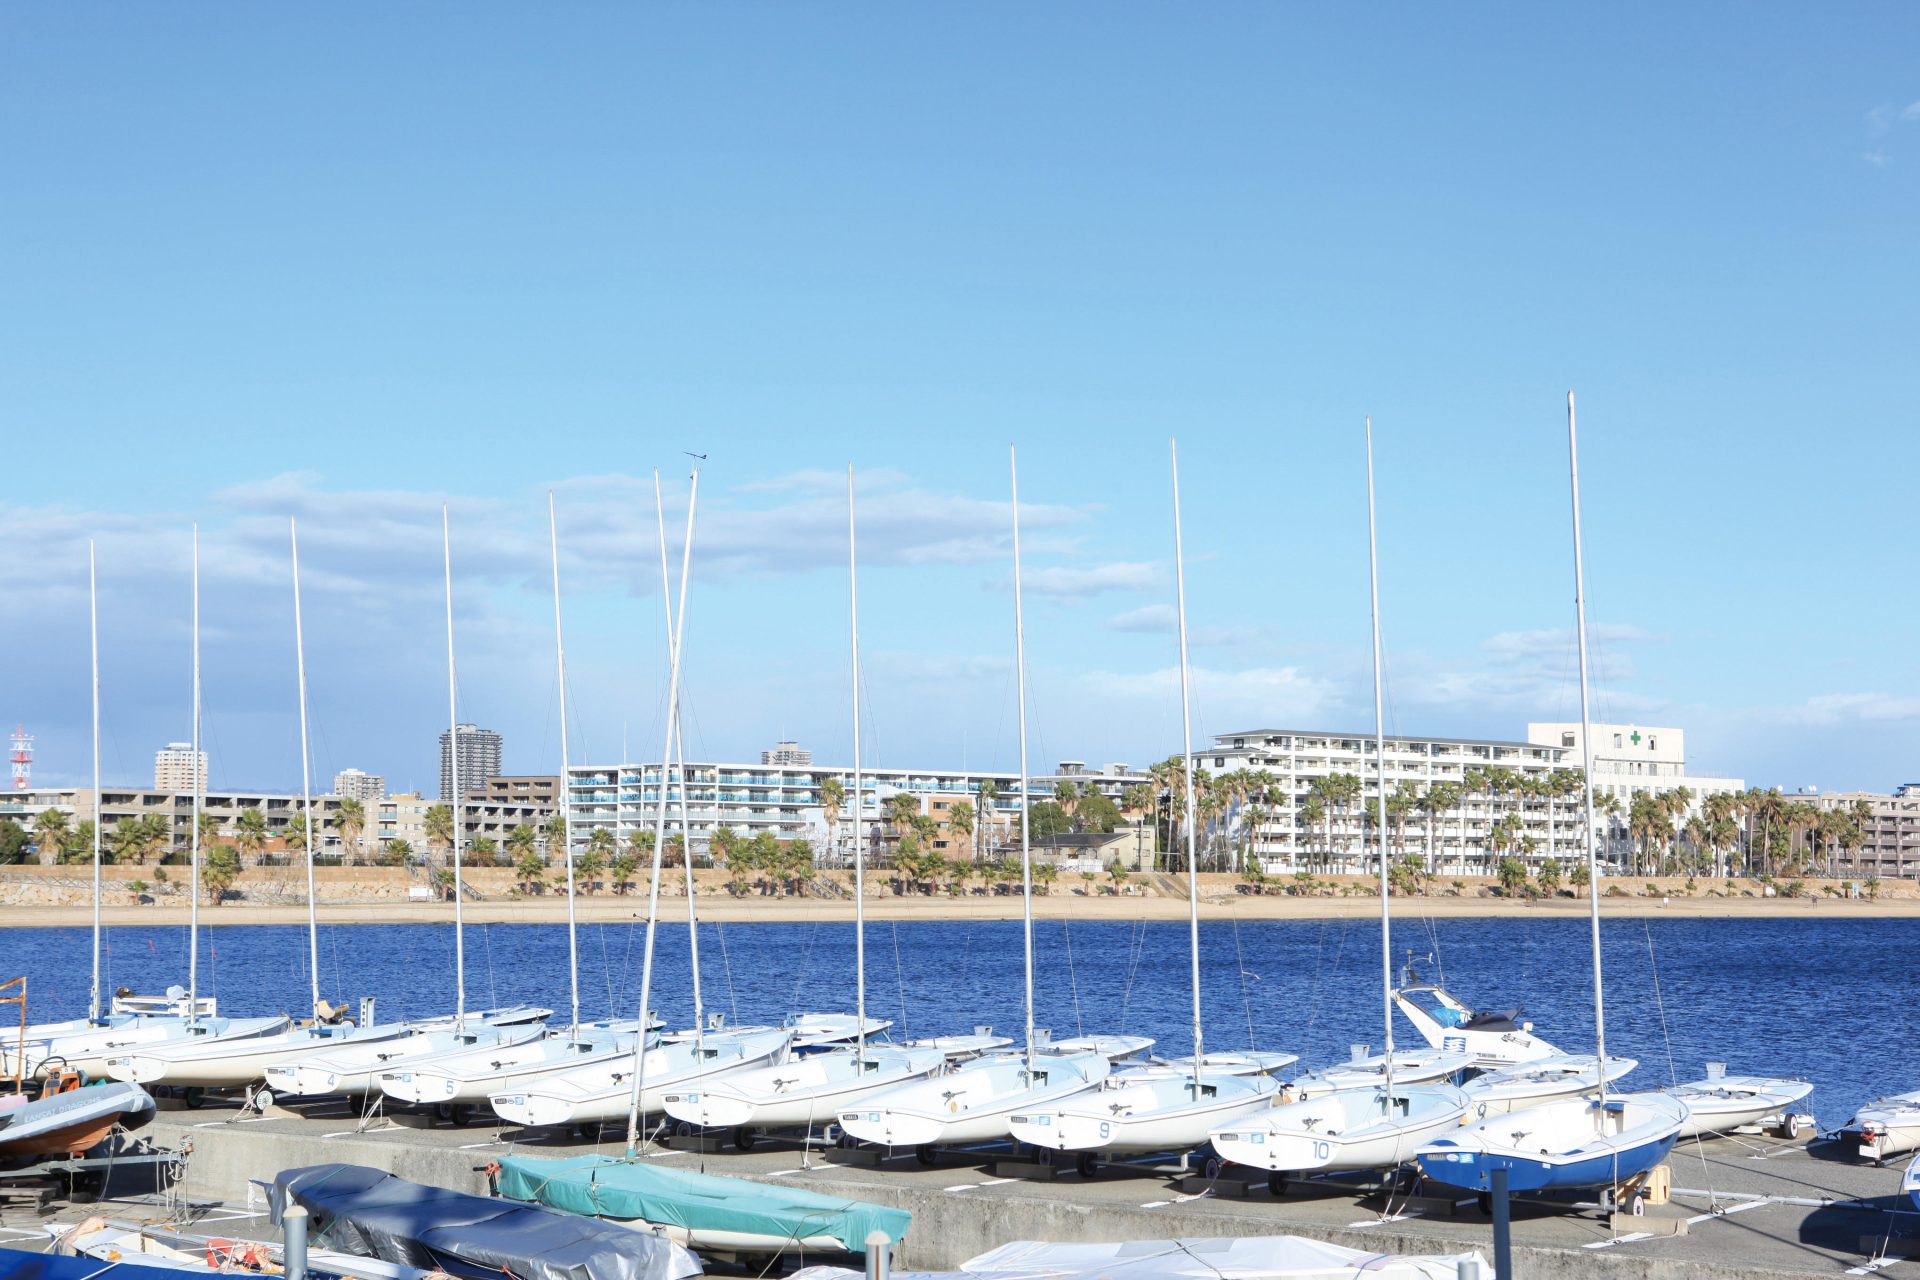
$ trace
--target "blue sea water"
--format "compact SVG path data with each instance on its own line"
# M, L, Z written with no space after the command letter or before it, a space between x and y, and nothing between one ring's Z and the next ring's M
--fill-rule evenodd
M1628 1084L1645 1089L1700 1076L1706 1060L1726 1060L1731 1072L1798 1076L1817 1082L1811 1104L1824 1125L1839 1123L1866 1099L1920 1087L1913 986L1900 957L1920 942L1920 922L1907 920L1610 920L1603 924L1609 1051L1640 1060ZM1207 1047L1281 1049L1301 1054L1303 1069L1344 1059L1352 1043L1381 1044L1380 937L1377 920L1204 922L1200 938ZM1187 932L1184 922L1038 922L1036 929L1038 1023L1060 1035L1099 1030L1155 1035L1161 1052L1179 1053L1191 1046ZM1395 919L1394 956L1478 1007L1523 1006L1539 1034L1569 1052L1591 1052L1593 1022L1587 921ZM930 921L871 924L867 954L870 1011L896 1020L895 1034L926 1035L989 1024L1018 1038L1023 1021L1019 923ZM704 1002L738 1021L773 1022L798 1009L852 1009L854 930L848 922L700 925ZM449 925L324 925L320 932L321 991L332 1000L377 996L382 1020L451 1010L454 943ZM308 976L304 927L217 924L202 929L201 985L231 1015L305 1010ZM566 927L528 924L467 927L469 1004L543 1003L566 1015ZM90 933L84 928L0 928L0 977L29 974L30 1017L37 1021L85 1013ZM644 930L638 922L580 926L583 1017L632 1016L637 1004ZM111 928L106 969L109 984L151 993L186 979L186 929ZM692 1016L687 927L680 923L659 928L652 1005L675 1026ZM1418 1042L1409 1023L1397 1020L1400 1043Z

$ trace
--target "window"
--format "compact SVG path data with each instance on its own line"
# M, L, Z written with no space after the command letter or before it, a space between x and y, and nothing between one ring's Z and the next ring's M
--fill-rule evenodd
M1573 732L1569 731L1561 734L1561 746L1564 748L1573 748L1576 744L1576 736Z
M1613 748L1620 749L1623 744L1622 734L1616 733L1613 736Z
M1649 735L1647 739L1647 743L1650 751L1657 750L1657 737Z

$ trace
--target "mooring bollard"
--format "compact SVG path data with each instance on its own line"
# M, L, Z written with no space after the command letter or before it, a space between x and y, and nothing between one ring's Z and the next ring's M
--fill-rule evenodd
M876 1229L868 1234L865 1240L866 1249L865 1258L865 1273L867 1280L889 1280L891 1239L883 1232Z
M296 1204L288 1207L282 1215L284 1263L284 1280L307 1280L308 1211Z

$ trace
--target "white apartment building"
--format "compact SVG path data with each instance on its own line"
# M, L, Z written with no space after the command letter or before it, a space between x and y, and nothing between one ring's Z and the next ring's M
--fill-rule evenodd
M383 776L369 774L357 768L348 768L336 774L333 779L332 793L343 798L351 798L357 800L364 806L374 805L386 796L386 782Z
M1737 793L1746 789L1743 779L1688 772L1684 731L1675 727L1640 726L1635 724L1595 723L1593 729L1593 777L1596 803L1609 810L1597 819L1603 840L1612 848L1627 840L1627 823L1636 794L1657 795L1686 788L1692 797L1688 808L1675 826L1685 823L1686 817L1699 816L1706 797L1718 793ZM1581 758L1579 723L1529 723L1528 740L1535 744L1556 745L1566 750L1571 767L1578 768Z
M163 791L192 791L206 788L207 766L206 751L194 752L191 743L170 743L156 753L154 790Z
M1565 866L1572 857L1583 857L1577 788L1556 796L1468 785L1487 771L1500 770L1538 785L1578 765L1565 748L1528 742L1387 735L1384 771L1389 797L1408 783L1418 795L1443 782L1462 787L1462 803L1429 816L1417 807L1389 835L1394 854L1419 853L1436 874L1485 874L1497 857L1509 852L1536 867L1550 856ZM1356 873L1366 870L1372 855L1368 833L1379 791L1374 734L1267 729L1217 735L1212 747L1195 753L1201 767L1216 775L1243 769L1272 775L1271 795L1237 806L1215 830L1215 838L1246 842L1269 875L1308 871ZM1337 774L1356 776L1362 785L1352 803L1312 823L1300 812L1317 782ZM1518 819L1511 846L1494 853L1489 834L1510 814ZM1250 834L1244 826L1246 808L1265 811Z
M923 811L933 798L971 800L982 813L978 824L989 841L1003 841L1019 810L1018 774L1008 772L863 768L861 814L853 814L851 767L689 762L685 794L695 856L703 853L714 831L724 827L749 837L768 830L781 839L806 838L828 862L849 857L855 833L882 825L885 802L903 792L923 797ZM588 838L595 829L610 829L623 844L635 831L651 831L664 785L659 763L575 766L570 772L567 802L575 839ZM1028 779L1032 801L1052 800L1060 780L1096 789L1118 803L1128 787L1147 781L1147 775L1117 763L1096 771L1069 760L1055 773ZM839 781L847 797L829 822L821 787L830 779ZM681 788L673 787L669 830L678 830ZM981 787L990 782L994 789L991 814L981 803Z

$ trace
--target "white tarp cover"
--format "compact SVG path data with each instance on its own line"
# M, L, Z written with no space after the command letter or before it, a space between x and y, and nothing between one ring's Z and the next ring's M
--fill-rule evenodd
M981 1276L999 1280L1352 1280L1363 1277L1385 1280L1454 1280L1463 1259L1484 1263L1477 1253L1436 1256L1413 1256L1372 1253L1295 1236L1086 1243L1012 1242L966 1261L956 1272L891 1272L892 1280L972 1280ZM789 1280L846 1280L861 1273L830 1267L813 1267L794 1272Z

